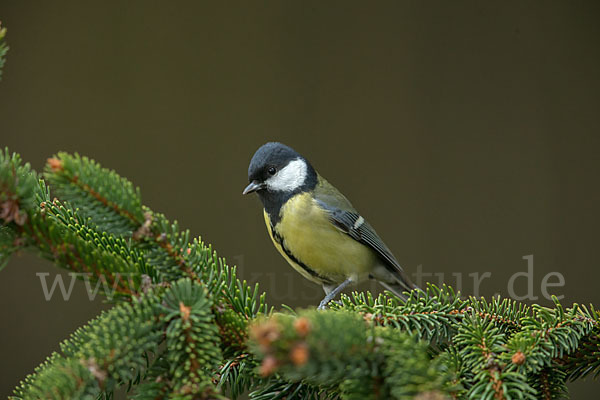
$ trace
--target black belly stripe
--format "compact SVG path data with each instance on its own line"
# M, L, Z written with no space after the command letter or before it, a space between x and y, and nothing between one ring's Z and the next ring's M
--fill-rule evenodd
M308 273L312 276L320 280L326 284L335 284L332 280L323 276L319 274L315 271L299 260L285 247L283 238L275 230L271 223L271 230L273 237L282 248L285 254L293 261Z

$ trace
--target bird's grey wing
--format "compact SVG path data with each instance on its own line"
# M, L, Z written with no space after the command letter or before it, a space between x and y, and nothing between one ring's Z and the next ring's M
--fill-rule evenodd
M327 205L327 207L330 207L345 211L353 212L357 213L356 209L352 205L350 201L340 192L332 185L329 182L319 175L318 178L318 182L314 190L314 195L317 200Z
M320 206L328 212L330 220L335 226L355 240L373 249L384 262L384 266L393 274L401 285L407 290L411 290L416 287L411 281L403 270L394 256L367 221L354 209L348 210L344 210L327 203L324 198L315 197Z

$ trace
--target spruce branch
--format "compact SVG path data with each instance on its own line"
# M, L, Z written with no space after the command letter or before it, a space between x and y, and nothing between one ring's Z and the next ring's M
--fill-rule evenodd
M80 328L66 341L60 344L62 354L56 353L32 375L28 376L15 391L15 399L37 399L96 398L100 392L113 390L119 384L135 379L147 365L147 359L144 355L149 352L156 353L161 340L162 324L156 316L156 305L159 300L157 295L146 295L132 303L122 303Z
M261 358L260 373L265 377L276 373L293 382L303 383L334 393L338 392L343 399L369 399L386 398L409 399L420 393L433 392L441 394L446 393L448 376L439 359L432 359L427 350L428 345L405 333L400 333L389 327L379 327L370 322L366 322L360 315L346 311L324 311L306 310L295 316L277 314L265 320L259 320L251 329L251 349Z
M77 154L72 155L62 152L47 160L44 176L59 198L70 203L79 210L79 214L95 223L99 230L140 241L139 246L150 253L150 257L155 265L163 266L168 279L172 280L185 276L195 279L192 268L184 262L183 252L189 240L189 231L180 232L176 222L172 224L161 214L156 214L142 205L140 190L126 179L121 177L113 171L102 167L99 163ZM181 269L185 274L181 275L177 269Z
M72 155L62 152L47 160L44 176L47 182L53 189L55 195L79 208L81 217L90 217L101 230L116 234L132 233L144 220L139 188L134 188L131 182L119 176L113 171L103 168L93 160L79 156L79 154Z
M528 306L506 299L463 298L450 287L429 285L424 291L412 291L405 301L388 292L375 297L368 292L342 296L328 311L302 310L273 314L258 287L237 279L236 268L231 267L206 244L162 215L142 205L140 191L125 179L85 157L60 153L49 160L42 180L18 155L0 151L0 266L17 250L31 250L72 272L91 278L108 298L115 292L114 307L78 330L15 390L15 398L73 398L110 399L115 388L124 385L135 399L179 398L183 399L236 398L247 392L251 399L535 399L556 399L566 395L566 382L600 371L600 315L594 308L577 305L565 309L555 298L554 307Z
M165 314L163 318L167 323L166 336L167 346L171 351L167 353L166 358L170 366L170 372L174 385L173 392L183 396L189 396L200 393L205 394L213 392L211 374L222 358L217 327L213 322L214 317L211 311L210 303L205 294L205 289L189 280L183 280L170 288L164 299L162 308Z
M341 302L332 304L331 309L342 311L346 310L362 314L365 319L372 321L379 326L389 326L407 331L421 339L440 344L450 339L456 332L455 326L466 309L467 301L463 300L449 287L445 286L438 288L429 284L424 293L417 291L411 292L405 302L391 293L381 294L375 299L370 293L352 293L352 298L342 294Z

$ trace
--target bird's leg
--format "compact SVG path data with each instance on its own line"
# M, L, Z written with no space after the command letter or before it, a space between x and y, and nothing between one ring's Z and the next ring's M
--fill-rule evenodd
M327 293L325 297L320 303L318 307L318 309L324 309L327 304L332 300L347 286L352 282L352 278L348 278L338 286L336 287L328 293Z

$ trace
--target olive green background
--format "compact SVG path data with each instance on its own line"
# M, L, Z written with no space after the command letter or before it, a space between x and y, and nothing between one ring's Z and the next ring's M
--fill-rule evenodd
M303 154L360 209L411 274L421 265L424 271L441 273L448 284L455 285L455 274L462 274L465 294L473 293L472 273L492 272L481 285L479 295L508 294L507 284L512 274L526 270L525 255L534 254L533 292L545 305L540 286L545 273L562 272L566 285L550 292L565 296L564 303L600 303L598 227L600 222L598 176L600 89L599 2L272 2L33 2L1 0L0 19L8 29L9 54L0 88L0 143L19 153L39 171L48 157L61 150L86 154L141 186L144 203L178 221L240 267L240 276L262 285L271 304L316 305L323 291L292 271L269 243L258 198L240 195L247 181L247 165L255 149L273 139L290 145ZM108 306L98 299L90 303L80 281L68 302L57 295L45 302L37 272L49 272L51 280L60 270L30 254L17 255L0 274L0 396L4 396L76 328ZM595 397L600 384L590 380L572 385L574 399ZM527 292L525 278L518 278L517 295Z

